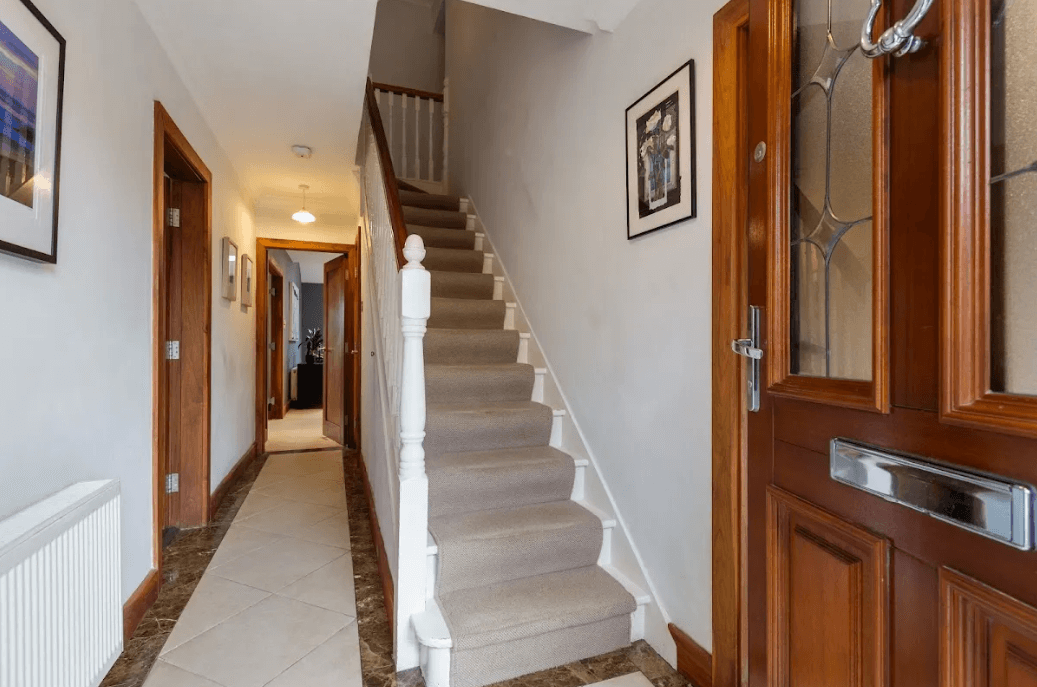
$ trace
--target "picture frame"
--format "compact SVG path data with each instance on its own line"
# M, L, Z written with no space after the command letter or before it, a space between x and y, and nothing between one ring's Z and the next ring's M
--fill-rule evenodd
M66 44L60 33L29 0L0 0L0 55L7 56L0 68L0 165L6 172L0 176L0 252L43 263L57 264L62 119Z
M695 217L697 210L695 166L696 144L694 111L695 107L694 60L689 60L626 109L627 238L630 240Z
M221 258L222 262L222 295L224 299L232 302L237 299L237 278L238 246L228 237L224 237L222 240Z
M300 298L300 292L298 284L292 283L290 296L289 329L289 342L298 342L300 339L300 321L301 317Z
M254 264L252 258L246 254L241 257L241 304L247 308L253 305Z

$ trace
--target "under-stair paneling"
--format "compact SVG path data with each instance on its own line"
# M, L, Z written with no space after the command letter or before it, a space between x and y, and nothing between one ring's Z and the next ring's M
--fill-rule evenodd
M1037 687L1037 609L951 570L943 569L940 574L943 618L942 625L943 687Z
M883 687L886 683L888 656L887 631L889 594L887 572L889 550L888 541L841 520L782 490L768 489L768 578L769 582L768 661L768 687L798 687L802 685L851 685L855 687Z

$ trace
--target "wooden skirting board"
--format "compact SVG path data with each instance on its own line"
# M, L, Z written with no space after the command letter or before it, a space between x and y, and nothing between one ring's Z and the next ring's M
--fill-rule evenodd
M157 598L160 587L159 583L160 579L157 569L152 569L141 584L124 604L123 613L123 621L124 643L128 641L140 623L148 609L153 605Z
M213 493L210 499L210 505L208 519L211 521L228 493L244 472L251 464L257 456L256 443L254 442L245 453L227 474Z
M668 627L677 647L677 670L697 687L712 687L712 659L711 654L700 646L689 636L675 625L670 623Z
M377 555L379 573L381 580L389 626L390 634L394 634L395 629L394 610L394 584L383 540L381 534L371 486L366 466L366 462L362 454L357 453L356 458L359 462L360 471L363 479L365 492L368 501L373 540Z

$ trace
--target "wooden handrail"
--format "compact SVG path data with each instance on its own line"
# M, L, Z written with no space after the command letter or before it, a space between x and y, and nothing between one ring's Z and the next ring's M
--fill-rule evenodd
M386 192L389 215L396 246L398 269L402 268L406 263L403 251L407 236L407 230L398 190L397 181L385 132L382 119L375 96L373 84L369 77L367 82L366 99L367 111L375 139L383 174L383 184Z
M381 83L373 83L374 89L382 91L412 96L420 98L434 100L440 102L444 102L444 94L405 87L392 85Z

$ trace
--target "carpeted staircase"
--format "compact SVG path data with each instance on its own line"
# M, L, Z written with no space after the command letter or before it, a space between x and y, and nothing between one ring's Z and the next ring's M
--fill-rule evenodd
M429 487L430 529L438 547L437 600L454 642L450 658L452 687L476 687L611 651L629 644L635 599L597 563L604 538L601 519L571 499L576 467L572 457L550 446L553 409L532 401L534 368L518 362L519 332L505 329L505 302L494 298L494 275L482 273L484 260L457 198L400 190L408 232L422 236L427 252L423 265L431 274L431 310L425 342L427 420L425 446Z

